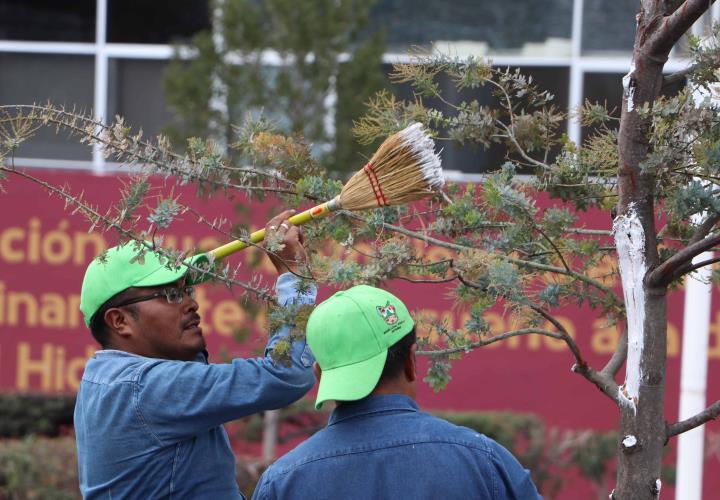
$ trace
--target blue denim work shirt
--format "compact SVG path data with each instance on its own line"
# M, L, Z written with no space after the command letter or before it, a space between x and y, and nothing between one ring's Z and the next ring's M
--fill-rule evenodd
M341 500L454 499L514 499L523 500L540 498L529 474L506 449L494 441L468 428L457 426L418 410L417 404L408 396L393 394L370 397L351 403L344 403L334 410L326 427L274 463L263 475L253 496L253 500L286 499Z
M276 342L288 333L285 328L269 339L263 359L236 359L227 364L208 364L204 353L195 361L178 361L148 358L116 350L101 350L87 363L77 397L74 417L81 493L85 499L110 499L205 498L234 499L243 498L237 487L234 455L222 424L257 412L283 407L302 397L315 383L311 367L314 359L304 341L293 342L290 367L275 363L267 356ZM313 287L305 296L297 293L297 277L287 273L279 277L276 286L279 304L313 304L317 290Z

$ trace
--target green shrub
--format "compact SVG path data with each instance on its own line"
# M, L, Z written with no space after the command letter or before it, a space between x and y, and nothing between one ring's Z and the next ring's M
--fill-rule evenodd
M73 424L73 415L75 400L75 396L17 393L0 393L0 438L10 438L31 435L57 436L71 429Z
M0 437L18 437L22 439L0 439L0 500L79 499L76 452L74 436L63 436L65 430L71 430L75 397L31 394L0 394ZM603 491L614 473L614 451L618 438L616 434L591 431L548 429L536 415L507 412L447 412L434 412L434 414L453 423L470 428L495 440L511 451L532 474L536 485L546 497L551 498L561 490L568 470L574 469L593 483L599 492ZM315 412L311 400L302 400L280 412L281 429L278 438L279 444L296 438L309 436L325 425L329 412ZM237 478L240 489L249 497L266 466L260 459L245 457L237 459ZM232 438L247 441L256 441L262 438L262 420L258 414L234 423L229 429ZM61 435L54 440L47 437Z
M81 498L79 493L75 439L71 436L57 438L35 437L30 436L19 440L0 440L0 498L10 500L72 500Z
M542 436L545 428L543 422L535 415L510 412L447 412L433 412L434 415L458 425L470 428L496 441L511 450L516 449L520 437L530 440L537 436Z
M75 440L73 436L68 436L53 438L28 436L22 439L0 439L0 500L71 500L80 499ZM267 465L259 459L246 458L237 458L237 479L240 490L249 498Z

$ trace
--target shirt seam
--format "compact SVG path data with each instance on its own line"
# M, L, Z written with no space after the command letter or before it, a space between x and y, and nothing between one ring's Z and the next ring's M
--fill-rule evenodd
M152 430L144 417L140 408L140 385L139 380L145 367L144 365L137 369L137 373L133 379L133 391L134 407L136 415L146 432L158 442L160 446L165 446L165 444Z
M496 475L492 475L491 482L494 497L498 497L499 491ZM495 454L492 449L487 449L489 458L492 463L497 471L498 465Z
M332 417L328 423L328 427L347 420L354 418L373 415L377 415L378 413L395 412L413 412L418 413L419 411L415 408L404 406L399 406L395 407L386 407L366 410L348 415L340 416L334 419Z
M172 468L171 476L170 481L170 494L172 495L174 492L174 480L175 478L177 465L179 461L180 450L182 442L176 444L176 450Z

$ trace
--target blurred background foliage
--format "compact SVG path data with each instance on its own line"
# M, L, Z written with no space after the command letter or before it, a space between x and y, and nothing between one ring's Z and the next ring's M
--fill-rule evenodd
M75 397L12 393L0 395L0 499L79 499L75 442L71 426ZM457 425L468 427L497 441L510 450L526 468L530 469L541 492L549 499L558 494L569 476L578 474L590 480L600 492L614 476L614 451L618 437L615 432L577 431L549 428L536 415L510 412L461 412L445 411L432 413ZM306 398L280 411L279 445L292 444L311 435L325 426L330 410L315 412L311 399ZM234 447L239 443L259 443L262 438L262 415L254 415L227 425ZM251 495L257 481L268 464L257 458L238 456L237 463L238 484L245 495Z

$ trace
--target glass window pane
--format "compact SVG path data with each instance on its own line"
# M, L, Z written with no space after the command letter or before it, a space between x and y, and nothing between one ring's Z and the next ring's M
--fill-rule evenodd
M622 79L625 74L613 73L586 73L583 79L584 99L594 103L604 104L612 116L619 119L621 115L621 111L623 94ZM685 79L667 86L663 88L662 94L666 96L673 96L678 94L686 84ZM582 131L582 139L584 143L593 132L596 127L585 127ZM619 128L619 121L613 121L606 125L611 128Z
M87 42L94 42L95 38L96 8L96 0L76 0L69 2L62 2L55 0L2 0L0 4L0 39L11 40L44 41Z
M480 173L497 170L506 160L507 148L502 144L493 144L487 149L481 146L461 145L454 141L437 141L437 147L443 148L442 157L444 169L461 171L465 173ZM554 94L554 103L560 111L566 111L569 97L569 69L564 67L520 67L521 73L532 77L533 81L540 90L547 90ZM472 90L466 89L458 93L451 81L446 77L442 77L439 81L444 99L452 103L469 102L474 99L478 100L481 105L494 107L498 106L497 99L491 95L491 87L487 85L479 89ZM407 85L394 85L393 90L398 97L407 100L413 100L412 89ZM455 115L446 105L435 99L423 99L427 106L436 108L450 115ZM558 126L558 133L565 133L568 123L564 121ZM388 73L393 69L385 64L384 68Z
M604 104L612 117L620 119L623 92L622 83L623 74L601 73L585 73L583 80L584 102ZM591 137L598 128L598 126L582 127L581 138L583 143ZM606 124L609 128L616 129L619 127L619 121L612 121Z
M614 53L626 56L633 51L636 23L635 17L639 9L639 2L635 0L584 0L582 35L582 50L584 55L602 55L606 56Z
M168 61L149 60L109 59L108 118L112 118L116 115L120 115L125 119L125 123L132 128L135 132L142 128L145 137L150 139L159 134L165 132L165 127L171 124L180 126L174 120L175 116L170 110L164 97L163 90L164 71Z
M204 29L211 29L208 0L154 0L150 2L145 0L108 0L107 41L111 43L134 43L163 44L187 41L196 33Z
M0 53L0 73L2 77L0 84L0 104L43 104L49 101L56 105L62 105L71 111L74 107L79 111L91 112L93 101L94 58L88 56L19 54ZM38 131L36 136L20 145L15 156L21 157L67 159L72 160L91 160L91 149L86 145L79 144L76 139L69 139L66 132L61 130L57 135L54 129L43 127Z
M462 51L471 51L476 54L502 54L557 57L570 55L572 15L572 0L565 0L526 2L515 2L504 0L455 0L451 2L439 0L380 0L373 9L370 25L374 29L384 29L389 50L395 52L405 52L412 46L435 44L443 53L448 52L448 42L452 42L451 47L459 44Z

